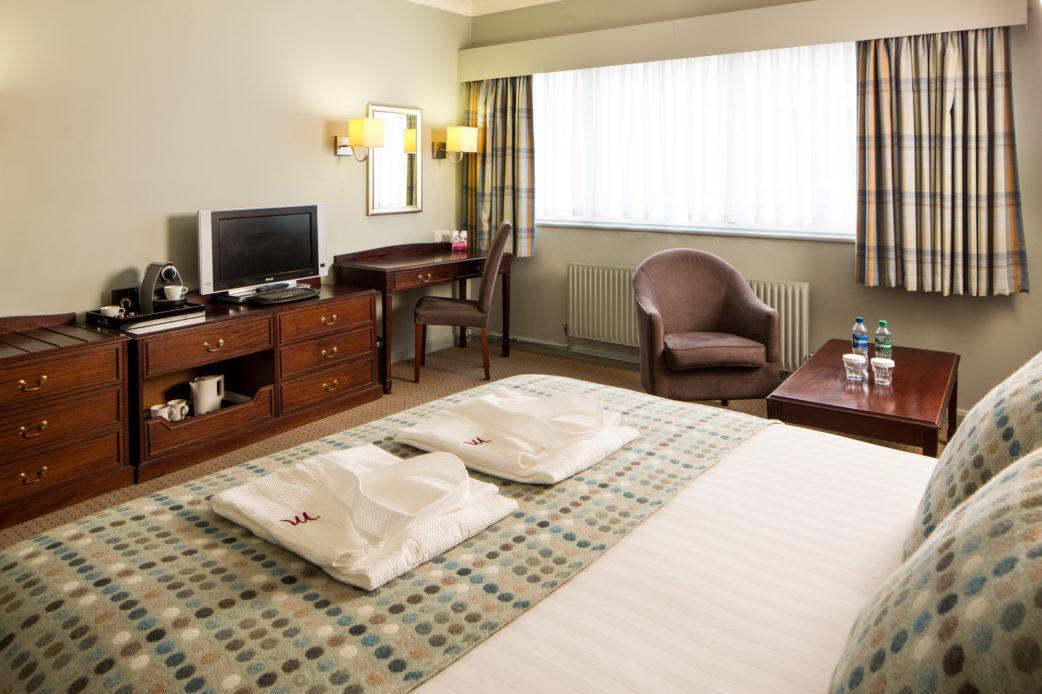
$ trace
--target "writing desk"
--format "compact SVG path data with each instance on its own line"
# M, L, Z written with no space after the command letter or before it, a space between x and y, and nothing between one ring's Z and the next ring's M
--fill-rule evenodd
M389 246L335 256L333 266L337 283L380 290L382 297L383 362L384 369L383 393L391 393L390 369L392 348L391 301L393 292L454 281L458 282L459 296L466 300L466 280L481 277L486 256L452 251L451 243L420 243ZM503 333L502 356L509 357L510 273L510 254L504 253L498 270L501 275L503 309L502 314ZM460 330L460 347L466 347L466 328Z

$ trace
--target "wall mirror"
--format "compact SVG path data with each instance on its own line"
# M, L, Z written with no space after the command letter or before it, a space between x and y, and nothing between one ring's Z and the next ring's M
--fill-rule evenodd
M384 146L372 149L367 163L367 215L373 215L418 212L422 210L422 192L420 142L422 134L421 109L368 104L368 117L384 120Z

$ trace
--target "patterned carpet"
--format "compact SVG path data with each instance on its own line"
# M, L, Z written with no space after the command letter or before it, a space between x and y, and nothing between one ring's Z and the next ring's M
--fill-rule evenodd
M472 341L467 349L451 348L429 354L418 385L412 382L412 361L392 365L393 392L372 402L285 432L143 484L129 486L0 531L0 547L5 547L81 517L187 481L197 477L375 420L397 412L483 383L479 345ZM520 374L540 373L564 376L638 391L642 390L636 365L614 365L522 350L514 347L509 358L500 357L498 348L491 350L491 373L494 380ZM766 417L766 405L763 399L730 401L729 409ZM718 400L705 403L720 406Z

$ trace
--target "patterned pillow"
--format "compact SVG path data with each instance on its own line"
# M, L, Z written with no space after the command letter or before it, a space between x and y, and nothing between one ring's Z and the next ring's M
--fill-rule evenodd
M934 530L936 526L964 500L1021 455L1042 445L1042 351L993 389L971 409L941 454L916 514L917 524L903 546L906 560Z
M830 689L833 694L895 694L929 692L933 694L1014 693L1042 691L1042 447L1012 465L959 506L937 528L930 538L879 587L853 626L847 646L834 672Z

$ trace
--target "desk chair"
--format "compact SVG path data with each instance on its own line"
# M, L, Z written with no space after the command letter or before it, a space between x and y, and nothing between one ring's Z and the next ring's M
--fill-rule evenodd
M485 380L490 380L489 360L487 341L487 326L492 296L504 248L512 230L510 222L502 222L491 242L482 273L480 291L476 300L469 300L436 296L423 296L414 309L415 335L414 382L419 383L420 368L425 362L427 325L443 325L481 328L481 343Z

